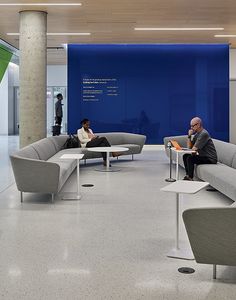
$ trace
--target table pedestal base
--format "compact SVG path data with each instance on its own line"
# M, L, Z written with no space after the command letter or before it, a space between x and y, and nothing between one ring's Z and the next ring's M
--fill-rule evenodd
M115 167L111 167L107 168L106 166L101 166L103 167L98 167L94 170L101 172L116 172L122 170L119 168Z
M191 250L192 249L179 249L173 248L172 250L168 252L167 257L181 259L189 260L193 260L195 259Z
M67 193L63 195L61 199L64 200L80 200L81 199L81 195L79 195L75 193Z

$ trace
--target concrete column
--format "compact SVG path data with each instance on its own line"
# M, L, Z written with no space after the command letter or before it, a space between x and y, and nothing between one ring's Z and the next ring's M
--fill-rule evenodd
M20 92L19 121L20 147L23 147L45 137L46 137L46 76L47 38L46 34L47 30L47 13L40 11L22 11L20 14L20 39L19 43L20 53L20 65L19 72Z

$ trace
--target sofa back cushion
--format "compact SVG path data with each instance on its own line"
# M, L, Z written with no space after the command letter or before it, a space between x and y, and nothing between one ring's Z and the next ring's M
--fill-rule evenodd
M52 136L47 138L50 140L51 140L55 147L56 151L57 152L61 150L62 150L62 148L66 142L69 136L67 135L62 135L58 136Z
M217 152L218 160L220 162L231 167L233 162L234 157L236 153L236 145L225 142L219 140L213 139L214 144Z
M124 140L124 134L126 133L115 132L112 132L108 133L97 133L95 134L101 137L103 136L107 138L108 142L112 145L124 144L125 143Z
M232 164L232 168L236 169L236 152L233 158Z
M15 155L26 158L35 159L40 159L38 154L37 152L32 145L29 145L21 149L12 155Z
M185 147L186 149L187 145L187 135L183 135L181 136L174 136L164 137L164 140L163 138L165 148L166 148L168 143L170 140L174 140L178 142L178 143L181 147Z
M44 160L46 161L57 152L56 149L55 145L52 141L52 140L48 138L44 138L44 139L38 141L30 145L35 149L35 150L38 154L40 160Z
M110 144L113 145L117 145L130 144L139 145L140 147L140 151L141 151L146 140L146 136L144 135L130 133L124 132L112 132L108 133L97 133L98 136L102 136L106 137Z

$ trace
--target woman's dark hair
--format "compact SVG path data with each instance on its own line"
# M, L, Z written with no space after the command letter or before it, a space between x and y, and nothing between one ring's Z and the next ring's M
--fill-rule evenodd
M89 119L85 118L79 123L82 125L86 124L85 123L89 122Z

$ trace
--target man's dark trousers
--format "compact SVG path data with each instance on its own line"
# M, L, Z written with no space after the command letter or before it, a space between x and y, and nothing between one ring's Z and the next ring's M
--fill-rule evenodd
M193 154L184 154L183 156L183 160L186 172L186 176L187 175L191 178L193 178L194 174L194 164L198 165L201 164L212 164L213 162L208 158L204 156L201 156Z
M56 124L61 126L62 121L62 117L55 117L55 122Z

